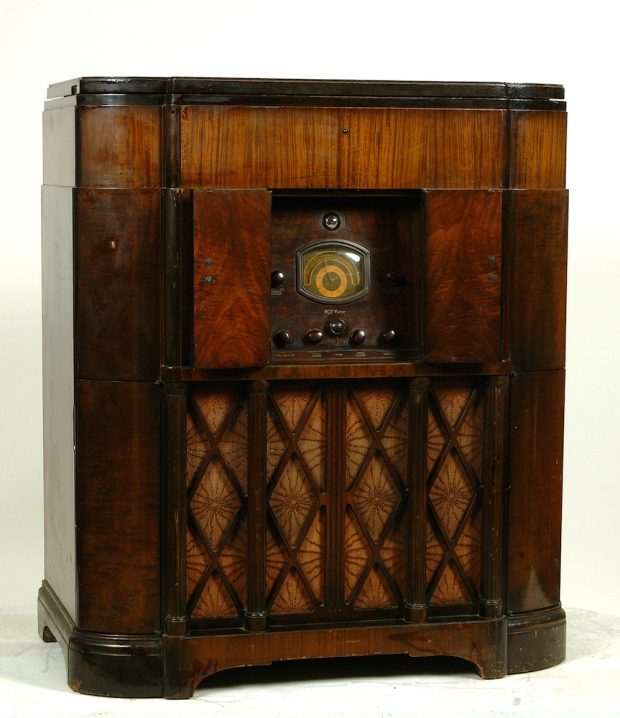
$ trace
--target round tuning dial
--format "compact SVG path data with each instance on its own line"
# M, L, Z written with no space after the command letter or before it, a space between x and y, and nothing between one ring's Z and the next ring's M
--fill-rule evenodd
M397 336L396 332L392 329L388 329L381 333L379 339L381 344L389 344L394 342Z
M345 322L340 319L334 319L328 323L327 327L330 333L337 336L343 333L345 329Z
M354 345L358 346L364 343L366 339L366 335L365 331L360 329L355 329L352 333L350 337L350 343Z
M305 339L307 343L314 344L318 344L322 341L323 337L323 332L316 329L312 329L306 334Z
M275 345L279 348L283 348L291 344L293 340L291 335L288 330L282 329L275 332L272 338Z

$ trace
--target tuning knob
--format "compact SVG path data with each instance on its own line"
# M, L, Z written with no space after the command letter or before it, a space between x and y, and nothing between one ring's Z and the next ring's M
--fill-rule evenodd
M273 271L271 274L271 287L276 288L282 284L285 278L284 272L278 271Z
M312 329L306 334L305 339L307 343L314 344L318 344L322 341L323 337L323 332L316 329Z
M273 334L272 339L275 345L280 348L284 348L292 343L292 337L289 331L282 329L284 330L279 330Z
M390 271L386 274L386 278L389 284L395 287L400 286L406 285L407 281L405 277L395 272Z
M331 334L335 335L339 335L343 333L345 329L345 322L341 319L335 319L328 322L327 328Z
M379 340L381 344L388 344L393 343L397 335L394 329L389 329L381 333Z
M360 345L364 343L366 339L365 331L360 329L355 329L352 333L350 337L350 343L354 345Z

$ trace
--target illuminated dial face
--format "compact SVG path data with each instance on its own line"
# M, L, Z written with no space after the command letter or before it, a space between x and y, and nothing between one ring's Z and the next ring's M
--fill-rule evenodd
M352 243L341 241L319 242L298 252L297 259L298 274L297 279L298 291L313 300L325 303L342 303L350 301L366 293L369 288L369 254L367 250Z

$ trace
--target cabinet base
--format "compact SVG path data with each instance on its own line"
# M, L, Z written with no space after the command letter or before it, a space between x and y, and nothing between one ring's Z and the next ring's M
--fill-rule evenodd
M470 661L483 679L500 678L506 674L541 669L563 661L565 653L565 616L560 607L523 616L488 620L451 621L311 629L201 636L191 634L183 636L95 634L79 630L49 585L45 581L39 592L38 607L39 632L43 641L58 640L65 656L69 686L74 690L83 693L119 697L150 697L189 698L204 679L219 671L242 666L265 665L282 660L400 654L412 657L450 656Z

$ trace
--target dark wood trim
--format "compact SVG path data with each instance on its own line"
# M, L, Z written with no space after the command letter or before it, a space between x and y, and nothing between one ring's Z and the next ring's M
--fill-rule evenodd
M179 670L174 661L180 661L179 682L177 686L168 685L166 698L189 698L200 683L215 672L238 666L267 665L275 661L300 659L311 655L316 658L401 654L417 657L446 655L459 657L471 662L482 678L499 678L506 675L506 619L489 621L437 622L416 625L405 623L382 626L364 626L266 632L258 635L243 633L204 637L199 636L165 640L166 666L170 654L173 670Z
M493 377L488 380L484 392L484 413L482 483L483 487L482 522L482 564L480 610L481 615L486 618L498 618L503 614L504 571L503 552L504 470L504 462L507 430L508 398L509 381L507 377Z
M51 84L47 93L48 99L59 97L89 94L151 94L174 93L216 95L246 95L257 97L266 95L285 96L322 96L394 98L460 98L543 99L564 99L564 87L556 84L540 84L477 82L387 81L292 79L169 77L84 77Z
M430 379L422 377L411 381L409 389L409 425L410 429L408 454L409 476L409 513L407 565L406 569L407 591L404 608L406 620L416 623L426 621L428 605L426 599L426 539L427 503L427 475L428 398Z
M181 287L182 283L181 252L181 216L182 194L180 189L166 189L162 191L163 229L163 310L162 314L163 324L162 331L163 343L163 365L168 366L182 362L182 343L181 338L182 316L182 300Z
M162 108L162 132L163 136L162 149L162 166L163 182L165 187L175 188L180 186L180 106L176 104L174 96L168 96Z
M254 632L265 630L267 622L266 599L266 545L267 487L266 444L268 400L268 382L256 381L251 384L248 399L248 508L247 584L248 588L247 605L245 613L245 626L247 630Z
M562 662L566 656L566 614L559 604L546 609L508 617L507 663L508 673L512 674L544 669Z
M164 384L162 396L163 433L162 440L162 545L161 549L162 561L162 616L165 633L171 635L182 635L186 631L188 619L186 612L186 572L185 568L186 550L186 452L187 384Z
M326 567L325 594L325 602L328 609L341 611L344 604L344 517L346 498L346 446L347 386L342 386L326 392L326 435L328 439L326 461L326 478L327 508L326 527L327 531L325 563Z
M401 362L360 364L352 362L347 364L339 363L308 365L271 365L258 369L222 370L195 369L190 367L172 366L162 367L162 380L167 381L214 382L237 380L268 380L327 379L394 378L401 378L421 376L434 376L451 377L462 376L509 375L511 365L507 362L448 365Z

